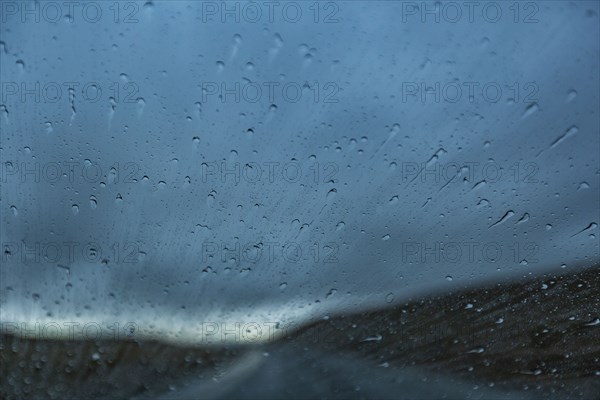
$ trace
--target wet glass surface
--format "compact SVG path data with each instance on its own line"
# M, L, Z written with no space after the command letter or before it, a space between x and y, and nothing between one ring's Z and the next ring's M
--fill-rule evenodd
M540 398L593 398L598 391L600 348L598 289L600 198L599 31L598 2L404 2L400 1L248 2L173 1L69 2L3 1L0 5L0 259L1 395L7 398L218 398L222 397L363 398Z

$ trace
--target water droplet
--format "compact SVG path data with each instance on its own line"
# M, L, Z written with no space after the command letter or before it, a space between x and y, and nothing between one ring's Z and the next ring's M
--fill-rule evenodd
M401 128L399 123L394 123L390 131L388 136L388 140L393 138L399 133Z
M526 118L537 112L539 109L539 105L538 107L537 103L533 103L528 106L527 106L525 111L522 116L522 119Z
M71 268L70 268L65 265L60 264L56 264L56 266L64 271L66 271L68 276L69 275L71 274Z
M337 189L333 188L327 193L326 198L329 201L333 200L335 197L337 193Z
M502 218L490 226L489 228L491 228L504 222L513 216L514 216L514 211L510 210L506 212Z
M18 211L16 207L17 206L12 205L11 207L10 205L10 209L12 212L14 217L17 217L18 215Z
M530 216L529 215L528 213L524 213L524 215L516 222L519 224L523 223L528 221Z
M487 182L485 180L481 180L474 185L471 190L476 190L481 188L485 186L486 186Z
M393 293L389 293L386 297L386 301L388 304L393 302L394 298L394 297Z
M595 326L600 325L600 318L596 318L591 321L585 324L584 326Z
M368 337L362 340L362 342L377 341L381 341L382 339L383 338L381 334L376 334L376 335Z
M453 281L453 277L449 275L447 277L446 275L446 280L450 282L451 281Z
M466 353L477 353L479 354L484 352L486 350L483 348L478 348L471 350Z
M215 191L211 191L208 196L207 199L207 203L208 207L212 207L214 205L215 201L216 192Z
M140 97L139 97L136 99L137 103L137 108L138 116L142 117L145 108L146 102L144 98Z
M572 90L569 91L567 95L566 102L569 103L573 101L577 96L577 91L572 89Z
M46 129L46 133L49 134L53 132L53 125L50 121L46 121L45 123Z
M275 42L278 47L282 47L284 42L280 34L279 33L275 33L274 38Z
M91 196L90 199L90 208L93 210L97 208L97 201L95 197L93 196Z
M79 206L77 204L73 204L71 208L73 215L77 215L79 212Z
M9 112L8 111L7 107L4 105L0 105L0 115L4 116L5 120L8 121Z
M390 239L390 235L388 234L387 234L383 236L382 239L384 241L386 241Z
M336 231L338 231L338 232L342 230L343 228L344 230L345 225L346 224L342 221L338 223L336 227Z
M306 53L303 58L303 67L309 67L312 62L314 58L314 55L310 53Z
M88 257L89 255L90 259L96 259L96 258L98 255L98 251L94 248L89 248L88 253Z
M430 66L432 63L430 59L428 58L426 58L419 66L419 68L423 70Z
M568 138L574 136L578 131L578 127L573 125L566 130L564 134L560 136L551 144L550 148L554 148L555 147Z

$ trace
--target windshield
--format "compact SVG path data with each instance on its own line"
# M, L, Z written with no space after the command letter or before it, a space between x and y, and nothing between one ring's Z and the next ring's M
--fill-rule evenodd
M534 387L542 393L591 396L598 387L598 300L591 282L598 282L599 244L599 10L597 2L391 2L387 1L259 2L158 1L84 2L5 1L0 4L0 136L2 385L2 397L151 397L194 398L204 396L383 397L403 391L407 397L527 396ZM122 368L137 376L112 386L107 384L110 368ZM548 366L555 357L573 357L572 363ZM86 360L70 365L69 351ZM582 331L569 339L563 336L570 328ZM314 340L311 328L328 332ZM434 341L426 337L441 324ZM473 332L493 334L472 339Z

